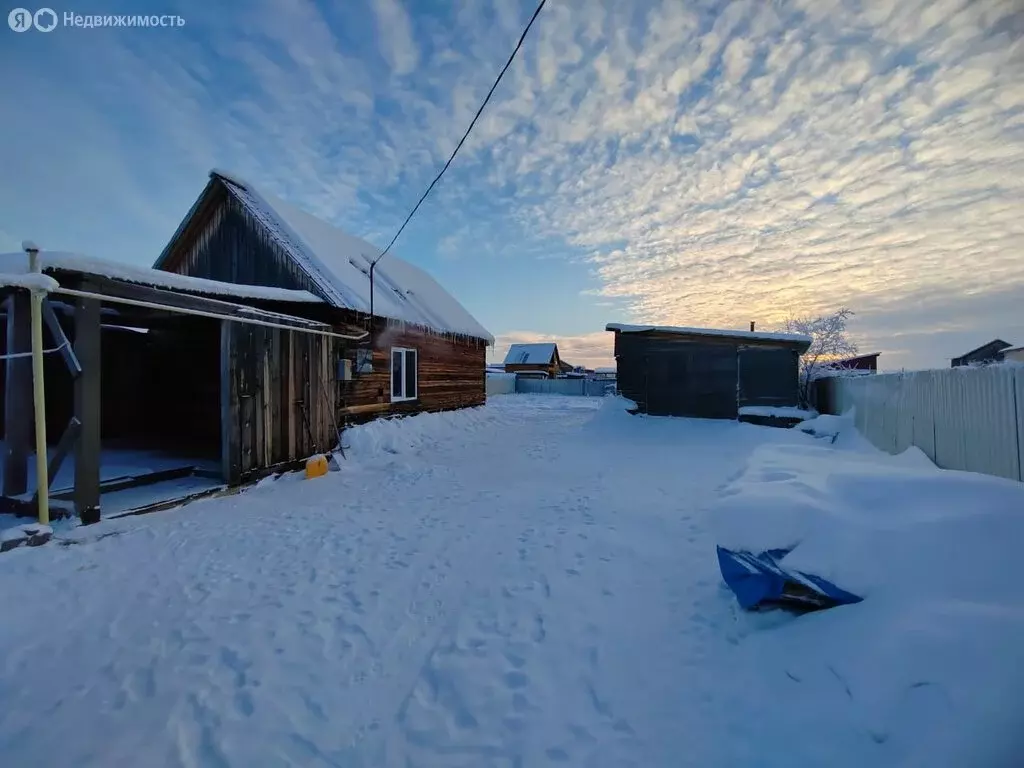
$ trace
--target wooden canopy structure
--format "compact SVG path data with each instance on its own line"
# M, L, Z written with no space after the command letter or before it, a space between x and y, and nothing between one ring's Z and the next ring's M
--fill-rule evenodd
M257 473L334 447L338 439L333 393L339 347L367 335L357 329L330 325L307 315L316 314L319 304L262 298L240 301L236 289L223 288L233 300L207 295L218 288L205 284L192 290L140 283L62 264L45 270L60 286L41 302L48 332L46 430L51 447L48 476L52 483L65 459L74 454L74 491L62 500L72 503L57 513L75 511L85 523L98 519L101 493L109 489L100 480L103 433L155 440L162 446L184 442L197 446L220 462L219 480L233 485ZM5 319L3 387L4 457L0 507L22 514L35 514L36 493L30 493L28 471L34 432L29 330L29 292L21 287L0 287ZM256 385L267 388L258 408L252 390ZM166 478L137 478L140 484Z

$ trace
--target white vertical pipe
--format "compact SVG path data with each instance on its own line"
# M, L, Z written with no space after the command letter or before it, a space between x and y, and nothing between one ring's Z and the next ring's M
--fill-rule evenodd
M31 289L31 336L35 430L36 478L39 524L49 525L48 466L48 454L47 449L42 322L42 307L43 295L38 289ZM29 257L29 268L31 273L40 274L39 248L29 241L22 244Z

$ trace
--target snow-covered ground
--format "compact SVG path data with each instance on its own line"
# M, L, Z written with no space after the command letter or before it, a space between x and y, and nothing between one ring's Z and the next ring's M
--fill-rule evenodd
M8 765L197 766L713 766L1012 765L1015 731L1024 710L1024 596L1004 556L1024 532L1005 510L1024 498L1024 485L934 469L920 456L885 457L843 431L834 443L797 432L722 421L630 417L610 399L512 395L492 399L485 408L366 425L347 433L349 459L339 472L309 482L290 475L237 496L204 501L171 511L58 533L67 543L0 554L0 754ZM831 568L865 596L865 602L803 617L743 614L720 579L714 544L746 536L752 545L775 536L797 545L798 565ZM879 577L863 567L867 545L879 543ZM929 577L893 564L908 550ZM934 556L922 559L914 526L921 525ZM875 512L875 525L861 525L865 504ZM779 522L752 519L751 504Z

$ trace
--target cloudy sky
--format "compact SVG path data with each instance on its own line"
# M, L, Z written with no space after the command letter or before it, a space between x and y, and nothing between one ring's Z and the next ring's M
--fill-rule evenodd
M396 246L398 254L432 271L498 338L497 357L514 340L555 339L569 361L601 365L610 355L609 321L772 328L788 317L826 312L846 304L857 313L852 328L863 351L880 351L886 369L936 366L996 336L1024 345L1024 4L1019 0L648 2L551 0L459 159ZM140 264L152 263L215 167L228 169L382 246L449 154L534 9L534 0L415 2L411 0L257 0L253 2L83 0L56 12L179 14L184 28L57 29L49 33L0 31L0 134L5 156L0 181L0 251L16 248L22 239Z

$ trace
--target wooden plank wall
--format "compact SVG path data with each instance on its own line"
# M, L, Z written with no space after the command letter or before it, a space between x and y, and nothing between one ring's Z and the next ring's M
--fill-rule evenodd
M168 259L160 268L186 275L241 284L274 286L291 289L305 289L317 292L315 285L270 236L264 227L254 219L237 199L228 193L221 183L215 182L208 191L208 196L180 240L171 247Z
M225 390L222 394L222 420L225 436L223 445L226 480L235 483L274 465L300 460L315 453L331 449L336 442L335 421L332 406L336 384L334 363L341 351L337 340L312 334L226 322L222 335L226 356L222 370L226 373Z
M416 328L391 325L378 330L373 352L373 372L366 374L354 374L352 381L342 383L339 389L340 414L346 421L356 422L380 416L407 414L424 411L437 411L482 405L486 399L485 359L487 347L482 340L433 334ZM390 397L390 354L393 347L417 349L418 362L418 396L417 400L392 403ZM353 360L355 347L351 347Z

